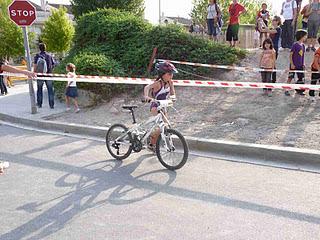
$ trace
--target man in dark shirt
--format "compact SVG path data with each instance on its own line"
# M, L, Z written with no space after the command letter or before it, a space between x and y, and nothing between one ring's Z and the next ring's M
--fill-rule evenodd
M52 56L46 52L46 46L44 43L40 43L39 46L40 53L37 54L34 59L34 71L38 73L38 77L40 73L52 73L53 68L55 64ZM45 82L48 92L49 105L51 109L54 109L54 96L53 81L49 80L38 80L37 83L37 105L40 109L42 107L43 97L43 86ZM39 71L39 59L41 62L42 58L45 62L45 67L42 66L41 71Z

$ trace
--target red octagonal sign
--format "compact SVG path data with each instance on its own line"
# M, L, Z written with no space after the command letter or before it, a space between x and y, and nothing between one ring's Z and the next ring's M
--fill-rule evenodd
M19 26L29 26L33 24L33 23L36 19L36 10L34 6L32 4L25 0L16 0L11 3L12 4L8 7L10 19L14 22Z

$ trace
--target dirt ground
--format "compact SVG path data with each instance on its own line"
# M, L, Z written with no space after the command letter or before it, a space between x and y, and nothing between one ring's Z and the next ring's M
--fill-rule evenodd
M301 96L293 94L289 97L285 96L282 90L275 90L272 97L262 96L262 90L252 89L195 88L189 87L176 88L178 100L175 105L176 111L170 110L170 119L175 127L180 130L186 135L212 139L220 139L251 143L267 144L315 149L320 149L320 98L315 102L311 102L307 96ZM149 106L141 103L139 98L130 98L126 96L120 96L107 103L102 104L94 108L84 109L78 114L68 112L51 116L46 119L100 126L107 126L111 124L121 122L130 126L132 120L130 115L122 110L121 106L127 104L134 104L139 106L137 113L137 119L141 121L149 116ZM259 73L226 72L215 80L244 81L256 82L261 80ZM253 50L240 66L258 66L260 50ZM277 69L287 69L289 52L281 51L277 63ZM306 66L309 67L314 53L306 53ZM286 82L287 74L279 74L277 82ZM310 76L306 76L306 82L310 83Z

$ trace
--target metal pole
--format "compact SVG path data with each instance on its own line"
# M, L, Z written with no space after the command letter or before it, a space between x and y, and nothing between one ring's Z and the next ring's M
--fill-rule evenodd
M159 0L159 26L161 23L161 0Z
M31 71L32 69L32 63L31 59L30 52L29 44L27 27L22 27L24 36L24 46L26 51L27 63L28 70ZM29 92L31 104L31 112L32 114L36 114L37 112L37 110L35 102L35 94L33 86L33 82L32 79L28 79L29 88Z

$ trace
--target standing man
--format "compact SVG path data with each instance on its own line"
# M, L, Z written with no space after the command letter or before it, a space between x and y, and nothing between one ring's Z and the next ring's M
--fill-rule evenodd
M54 65L54 60L52 56L46 52L46 46L44 43L40 43L39 46L40 53L37 54L34 59L34 71L39 74L44 73L52 73L52 72ZM51 109L54 109L54 96L53 81L49 80L38 80L37 83L37 105L40 109L42 107L43 97L43 85L45 82L48 92L49 105Z
M313 0L309 5L309 6L306 11L306 13L309 17L308 18L308 38L307 43L308 41L308 47L306 51L309 52L311 49L314 53L316 50L315 46L317 42L317 35L319 30L320 24L320 1L318 0Z
M281 44L283 49L284 48L291 49L292 46L294 41L294 33L295 21L297 17L297 5L296 0L285 0L282 5L281 15L283 16L285 20L283 24L282 35L282 40Z
M246 12L246 9L242 5L238 3L238 0L233 0L233 1L229 7L229 17L230 15L229 24L227 29L226 40L230 43L230 47L235 47L237 42L238 42L239 24L239 19L240 15Z
M16 68L9 65L6 65L4 60L0 57L0 73L6 72L22 74L26 75L30 78L35 78L36 76L36 74L25 70L21 70ZM0 160L0 175L4 173L4 169L9 167L9 163ZM0 80L4 78L2 77L4 76L0 75Z

